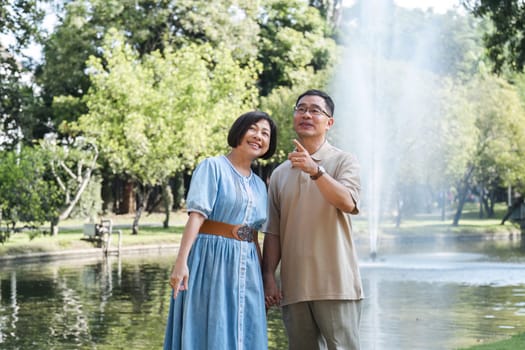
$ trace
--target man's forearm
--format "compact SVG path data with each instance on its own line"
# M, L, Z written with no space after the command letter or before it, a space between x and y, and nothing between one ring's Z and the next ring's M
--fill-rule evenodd
M275 275L274 274L281 258L281 253L280 240L279 236L274 235L270 234L266 234L264 239L263 248L263 264L262 270L263 276L267 274Z
M326 200L332 205L346 213L352 213L355 208L355 203L348 189L336 180L329 175L325 174L315 181L321 193Z

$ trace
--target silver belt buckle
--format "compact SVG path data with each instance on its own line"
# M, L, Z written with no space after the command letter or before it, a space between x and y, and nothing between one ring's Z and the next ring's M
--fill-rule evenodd
M252 242L253 240L253 230L250 226L244 225L240 227L239 227L237 231L237 234L239 238L243 241Z

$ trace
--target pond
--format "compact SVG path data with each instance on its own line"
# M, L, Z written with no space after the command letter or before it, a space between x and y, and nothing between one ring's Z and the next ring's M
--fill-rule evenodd
M368 259L366 243L360 244L361 268L366 296L361 329L363 350L422 349L452 349L476 344L525 331L525 249L519 239L510 240L462 239L447 237L389 239L380 243L378 258ZM139 254L105 258L81 258L41 263L9 264L0 268L0 349L162 349L164 329L169 304L170 288L167 282L174 255L169 249ZM270 349L286 349L286 340L278 310L274 308L269 315Z

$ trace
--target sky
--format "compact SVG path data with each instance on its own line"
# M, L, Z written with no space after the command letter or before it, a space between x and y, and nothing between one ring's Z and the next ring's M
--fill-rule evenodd
M458 6L460 0L393 0L397 5L402 7L415 8L417 7L425 10L433 7L434 12L439 13L443 13L450 9L454 8L454 6Z
M423 10L427 10L431 8L435 13L444 13L448 10L458 6L460 1L461 0L394 0L395 4L399 6L409 8L419 8ZM348 6L355 2L355 0L343 0L343 6Z

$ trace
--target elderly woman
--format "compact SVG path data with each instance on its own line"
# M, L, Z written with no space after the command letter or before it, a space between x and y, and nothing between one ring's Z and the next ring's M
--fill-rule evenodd
M258 158L268 159L275 153L277 130L272 119L264 112L254 111L241 115L233 124L228 133L228 143L232 148L228 154L206 159L199 164L193 174L187 199L187 210L189 215L183 234L179 251L169 280L173 290L163 349L208 349L221 350L244 349L248 350L267 349L267 334L264 295L261 273L261 253L256 234L267 218L267 190L265 184L251 169L252 162Z

